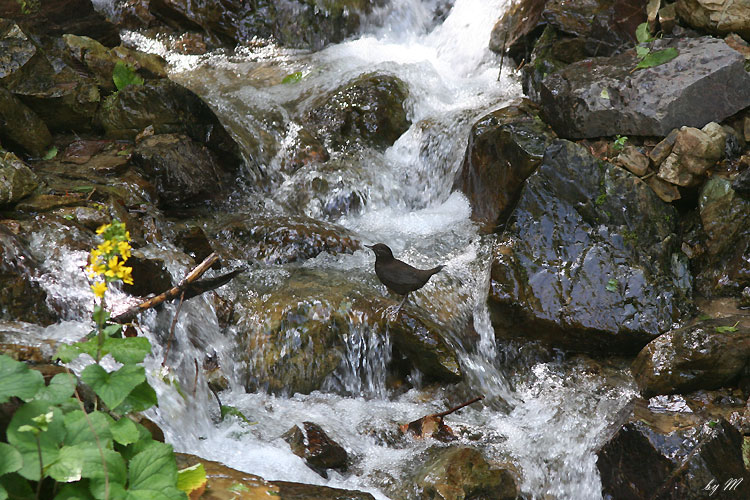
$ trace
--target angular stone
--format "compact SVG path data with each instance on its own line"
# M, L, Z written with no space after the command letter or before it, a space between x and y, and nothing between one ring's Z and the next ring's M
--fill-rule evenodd
M732 189L738 194L744 198L750 200L750 168L746 168L746 169L736 176L732 182Z
M674 4L667 4L660 9L658 13L659 24L661 28L661 31L668 34L672 32L676 24L676 18L677 16L675 6Z
M675 127L686 126L701 127L711 121L720 121L750 105L750 77L744 68L744 57L721 40L708 37L700 38L655 41L653 51L673 47L680 54L670 61L654 67L633 71L638 61L633 50L610 58L592 58L572 64L546 77L542 82L539 91L543 117L562 138L587 138L617 135L647 135L664 136ZM706 99L720 94L723 99Z
M455 179L452 189L461 191L468 197L472 207L472 218L494 227L499 221L501 214L507 210L516 199L524 181L541 162L545 150L554 138L554 133L543 124L529 102L525 101L517 105L508 106L484 116L473 125L462 166Z
M677 13L682 21L695 29L721 35L725 35L733 32L738 34L747 40L750 40L750 5L745 1L722 0L676 0L675 7Z
M30 168L12 153L6 152L0 152L0 206L11 204L15 203L32 193L38 186L38 178Z
M686 393L700 389L715 389L723 386L734 380L742 371L750 358L750 321L741 316L703 321L696 324L667 332L661 335L645 346L634 361L631 370L644 398L663 394ZM728 326L730 331L721 331Z
M51 135L45 123L30 109L11 93L0 87L0 139L7 149L19 148L32 156L39 157L44 155L52 141Z
M616 161L625 168L634 174L634 175L641 176L645 175L648 170L649 164L649 158L638 150L635 146L625 146L622 152L617 156Z
M679 164L688 172L699 177L724 156L727 135L721 126L712 121L701 130L691 127L681 127L677 134L671 155L677 155Z
M673 184L664 181L655 176L652 176L646 180L647 183L660 199L666 203L670 203L681 198L680 190Z
M685 187L697 184L697 179L688 169L683 167L680 157L674 153L671 153L661 165L656 176L660 179L666 182L679 186Z
M495 335L541 338L561 347L581 351L635 352L670 327L690 305L691 277L675 236L677 215L674 209L661 201L645 183L625 170L597 160L583 147L567 141L558 141L547 149L543 162L529 178L501 236L501 246L492 264L489 304Z
M329 437L321 427L315 423L307 421L303 423L304 430L295 425L281 437L289 443L293 453L302 458L309 467L324 478L328 478L327 469L333 469L344 473L347 469L348 452L338 443Z
M657 168L670 154L678 133L678 129L673 129L670 133L653 148L649 153L649 157Z

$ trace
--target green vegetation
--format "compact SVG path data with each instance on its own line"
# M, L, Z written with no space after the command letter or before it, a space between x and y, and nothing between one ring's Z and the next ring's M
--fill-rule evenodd
M614 151L619 152L623 150L625 145L628 140L628 136L622 136L618 134L618 135L615 136L615 140L613 141L613 145L612 147Z
M58 153L58 151L57 147L53 146L48 150L42 158L44 160L50 160L56 157Z
M291 84L299 82L303 77L303 76L302 72L298 71L293 73L292 73L284 77L281 82L283 84Z
M671 47L656 51L652 51L649 45L656 39L650 35L647 23L641 23L636 30L636 36L638 43L636 47L636 53L639 61L635 69L642 69L657 66L667 62L677 57L679 53L675 48Z
M607 196L606 192L602 192L595 200L595 205L600 206L606 202Z
M607 291L611 292L615 292L618 291L619 287L619 282L615 279L610 279L605 287Z
M23 402L14 413L6 430L7 443L0 443L0 500L9 498L102 499L159 498L173 500L186 500L186 493L205 485L205 469L196 466L179 475L172 446L154 440L148 430L127 416L157 405L156 393L148 383L142 362L152 349L148 339L141 337L123 338L121 325L109 322L110 314L106 309L105 296L109 283L132 282L131 268L123 266L130 256L129 234L122 223L115 221L96 230L104 240L91 254L87 272L93 283L91 287L99 302L94 308L93 317L96 326L85 340L58 349L57 358L68 363L82 354L90 355L94 361L82 370L79 381L72 373L58 373L46 385L41 373L0 353L0 404L15 398ZM77 390L79 382L85 383L95 394L92 411L88 411ZM100 363L107 353L123 366L109 372Z
M716 332L719 333L733 333L737 331L737 326L739 322L738 320L734 325L730 326L719 326L715 328Z
M143 85L145 80L136 73L134 68L122 61L117 61L113 70L113 81L118 91L129 85Z

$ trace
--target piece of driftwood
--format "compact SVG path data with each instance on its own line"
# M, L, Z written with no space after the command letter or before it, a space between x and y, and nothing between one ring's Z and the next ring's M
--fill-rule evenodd
M446 411L425 416L418 419L407 424L403 424L399 426L400 431L404 434L410 433L417 438L431 437L441 441L449 441L457 439L451 428L442 421L444 417L458 410L483 399L485 396L478 396Z
M196 296L224 285L237 275L246 269L240 268L216 277L197 281L219 258L216 253L212 253L190 272L179 284L163 293L145 301L112 318L111 321L119 323L125 323L131 321L141 312L160 305L164 302L178 297L183 296L182 300L187 300Z

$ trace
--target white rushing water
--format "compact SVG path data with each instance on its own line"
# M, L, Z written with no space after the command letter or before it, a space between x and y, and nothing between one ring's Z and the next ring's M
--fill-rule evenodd
M456 0L443 22L433 20L433 11L445 1L394 0L374 12L361 35L312 54L263 44L200 56L186 56L168 52L161 43L132 32L125 39L142 50L160 53L170 62L170 77L202 95L246 147L251 148L251 131L261 128L275 139L281 152L300 129L287 110L303 96L309 100L359 75L376 71L395 75L408 85L407 113L412 125L384 154L372 153L354 180L365 201L362 211L333 219L367 242L385 242L398 256L418 266L441 261L447 265L412 302L434 315L442 305L429 302L431 291L450 284L453 312L460 318L470 317L479 336L478 349L460 354L468 392L486 395L485 403L470 406L446 419L461 437L459 443L480 448L491 461L515 464L523 493L534 498L583 499L602 498L594 452L612 418L635 393L621 369L556 355L532 346L496 344L486 305L493 236L481 236L470 219L470 204L461 194L449 192L463 157L470 127L479 117L521 95L519 82L507 67L498 80L499 57L487 50L491 29L506 7L509 0ZM394 446L382 437L391 435L401 423L444 410L452 389L421 388L419 373L412 374L413 388L404 393L388 392L384 378L391 347L388 339L354 325L346 335L347 361L325 385L330 391L287 397L245 392L232 366L240 366L209 302L200 297L183 304L168 359L173 370L163 379L158 376L175 305L142 318L141 331L156 347L148 366L161 403L153 415L177 450L192 453L271 480L295 481L369 491L378 499L388 499L389 486L401 484L419 453L435 443L416 440ZM317 422L355 458L350 472L320 477L293 454L280 435L304 421ZM282 153L261 147L262 168L276 180L270 195L242 195L232 201L239 210L284 210L286 198L295 194L294 178L278 173ZM90 292L79 274L86 257L81 252L75 265L50 262L49 293L75 304L77 317L86 317ZM223 403L238 407L255 425L248 425L233 417L216 424L216 403L194 361L208 352L214 352L231 386L220 394ZM309 268L372 272L373 255L359 250L352 255L321 255L303 264ZM280 77L299 71L304 76L297 85L280 85ZM258 115L271 112L281 117L282 124L260 123ZM173 262L170 271L178 280L188 268L188 263ZM320 202L305 205L306 214L323 219ZM59 290L59 281L69 278L78 292ZM259 268L253 278L260 280L264 270ZM270 274L287 272L281 266ZM178 380L183 396L176 390Z

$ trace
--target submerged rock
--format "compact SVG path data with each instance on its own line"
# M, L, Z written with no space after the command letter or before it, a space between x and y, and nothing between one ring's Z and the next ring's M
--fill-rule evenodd
M498 223L501 215L509 209L516 200L523 182L541 162L545 150L555 136L539 118L529 102L525 101L518 105L507 106L482 117L472 127L464 160L453 184L453 189L461 191L468 197L472 207L472 218L493 226Z
M685 393L700 389L715 389L726 385L736 379L744 369L750 359L750 322L743 316L731 316L717 320L710 320L667 332L652 341L639 353L632 366L633 375L644 397L662 394Z
M548 148L541 166L528 178L504 231L492 265L489 304L492 322L497 336L521 336L546 339L554 345L582 351L636 352L652 339L670 328L691 303L691 278L676 235L676 210L660 200L645 183L625 170L597 160L583 147L567 141L558 141Z
M676 49L680 55L670 61L654 67L632 71L638 62L634 50L609 58L593 58L577 62L547 76L541 83L539 92L543 117L560 136L568 138L587 138L620 134L665 136L674 128L682 126L702 127L710 121L720 121L750 105L750 77L744 68L744 57L721 40L708 37L655 41L653 51L668 48ZM723 99L705 99L706 95L723 95Z
M636 406L636 411L597 452L597 466L600 472L604 497L639 500L644 498L694 500L711 498L711 490L718 494L715 498L744 498L750 496L750 484L744 479L747 473L744 466L742 454L743 438L736 428L722 418L707 420L697 418L693 413L655 412L643 407ZM670 421L665 413L673 414Z
M344 473L347 469L348 454L342 446L328 436L318 424L305 421L303 425L304 431L295 425L281 437L289 443L293 453L302 458L309 467L324 478L328 478L327 469L333 469Z
M383 149L392 145L408 128L410 123L404 109L404 102L408 96L408 87L395 76L372 73L358 77L335 90L314 100L309 106L303 120L304 125L317 136L338 149L357 144Z

